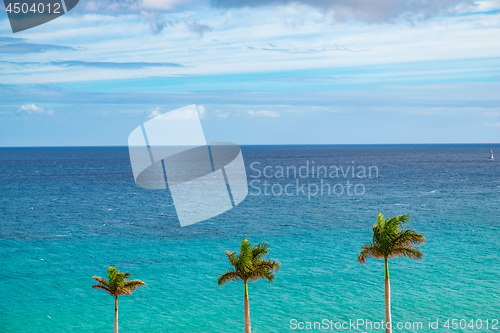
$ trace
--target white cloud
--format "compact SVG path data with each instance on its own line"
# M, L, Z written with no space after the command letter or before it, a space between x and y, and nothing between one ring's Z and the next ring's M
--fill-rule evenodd
M23 112L28 114L37 113L44 113L44 109L34 104L25 104L27 105L23 105L19 108L18 112Z
M274 111L264 110L259 111L255 111L249 110L247 114L251 117L260 117L275 118L280 117L280 114Z
M23 105L18 109L16 113L21 115L25 115L44 114L48 116L53 116L55 112L53 111L55 110L50 109L46 111L42 107L38 106L35 104L26 104L24 105Z
M500 122L491 123L487 122L485 124L486 126L495 127L500 127Z

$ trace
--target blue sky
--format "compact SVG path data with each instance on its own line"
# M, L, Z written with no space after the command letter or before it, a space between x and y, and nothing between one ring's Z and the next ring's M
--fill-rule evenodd
M428 143L500 143L500 1L438 0L433 1L381 0L301 0L297 1L165 0L80 1L79 5L66 15L40 26L13 35L3 6L0 13L0 146L126 145L129 132L153 115L191 104L199 105L207 141L228 141L240 144L315 144Z

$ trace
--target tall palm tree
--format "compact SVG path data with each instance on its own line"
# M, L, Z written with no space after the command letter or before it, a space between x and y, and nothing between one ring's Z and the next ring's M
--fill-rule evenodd
M280 267L281 263L272 259L266 260L265 257L268 253L268 243L259 243L253 247L245 237L242 242L240 248L240 253L226 251L229 261L233 268L229 270L218 278L218 284L223 285L228 282L237 280L244 282L244 300L245 322L245 333L251 333L250 314L248 292L248 281L256 281L260 279L264 279L271 282L276 278L274 274Z
M384 259L385 263L385 305L386 333L392 333L390 296L390 285L389 276L388 259L403 256L413 259L421 260L423 256L422 251L414 246L420 245L425 243L425 237L411 229L404 229L403 225L407 224L409 220L409 216L407 214L385 219L382 214L378 214L377 223L373 227L373 238L372 242L362 246L362 250L357 260L363 265L367 258Z
M91 277L99 283L92 286L92 288L97 289L101 289L106 291L115 298L115 308L114 329L114 333L118 333L118 296L124 295L128 295L138 288L146 285L143 281L135 279L136 280L127 280L131 274L127 272L123 273L118 271L116 268L111 266L108 270L108 274L109 276L108 280L101 277L95 276Z

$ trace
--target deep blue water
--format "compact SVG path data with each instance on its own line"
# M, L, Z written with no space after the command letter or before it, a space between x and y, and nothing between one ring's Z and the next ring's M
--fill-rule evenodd
M280 260L283 266L272 284L260 281L249 285L253 333L292 332L290 321L345 321L361 319L373 321L384 320L384 274L382 262L373 260L362 266L356 260L362 244L371 240L371 229L379 212L388 217L405 213L411 214L410 227L426 235L427 243L421 247L426 256L421 262L402 258L390 260L393 322L423 322L424 330L402 329L394 332L427 332L428 320L439 320L440 328L434 332L494 332L499 330L461 328L450 330L443 327L447 319L492 321L500 319L500 145L351 145L345 146L242 146L249 182L254 181L244 202L227 212L204 222L181 228L167 191L141 189L134 184L127 148L0 148L0 265L2 288L0 303L0 332L111 332L113 325L113 298L101 291L91 289L93 275L107 276L107 267L113 265L146 282L147 286L119 299L121 332L243 332L243 287L241 283L231 283L222 287L217 286L217 276L229 268L224 250L236 250L244 236L253 242L265 241L270 244L270 257ZM338 178L312 178L311 165L331 167L370 167L378 173L366 178L340 174ZM280 168L308 166L309 177L275 177ZM307 196L308 185L312 192L322 181L324 194ZM357 330L329 330L336 332L383 332L361 328ZM497 161L486 160L491 148L499 156ZM338 193L326 194L326 183ZM264 180L268 182L268 195L263 194ZM289 195L279 194L289 184ZM268 174L255 178L265 168ZM297 191L297 182L306 192Z

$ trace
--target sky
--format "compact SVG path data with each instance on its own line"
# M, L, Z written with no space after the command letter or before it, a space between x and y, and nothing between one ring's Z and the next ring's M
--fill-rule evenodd
M96 146L127 145L128 136L132 130L155 115L192 104L197 104L207 141L226 141L241 144L370 144L417 143L500 143L500 0L378 0L211 0L80 0L79 4L64 16L40 26L13 34L4 7L0 7L0 146Z

